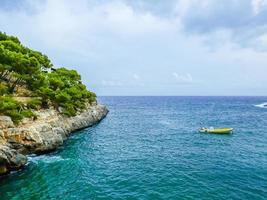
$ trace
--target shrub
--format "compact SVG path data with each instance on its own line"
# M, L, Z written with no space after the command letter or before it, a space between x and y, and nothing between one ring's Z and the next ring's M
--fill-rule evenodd
M69 117L74 116L76 113L76 111L73 105L71 104L65 104L63 108L63 114Z
M23 119L23 115L21 113L20 114L18 110L9 110L4 114L6 115L10 117L11 117L12 121L16 124L17 124Z
M36 117L36 115L29 109L24 109L21 103L17 101L11 97L7 96L6 97L2 96L1 98L0 96L0 115L5 115L11 117L12 121L16 124L20 122L24 117L28 118L32 117Z
M8 93L8 88L4 83L0 83L0 94L1 96Z
M0 113L4 113L10 110L18 110L22 108L21 104L17 101L11 97L9 96L3 96L1 97L0 98Z
M35 113L34 113L29 109L21 111L21 115L24 117L29 118L33 117L37 117Z
M42 103L43 102L39 99L35 98L32 99L27 102L27 107L31 109L37 109L41 107Z

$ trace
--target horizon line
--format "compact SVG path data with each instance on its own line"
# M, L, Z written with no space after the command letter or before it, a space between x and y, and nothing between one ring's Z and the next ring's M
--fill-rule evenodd
M267 99L267 95L97 95L97 97L266 97Z

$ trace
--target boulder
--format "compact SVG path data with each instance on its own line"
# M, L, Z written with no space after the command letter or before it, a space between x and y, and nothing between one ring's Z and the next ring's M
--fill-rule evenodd
M22 168L26 165L27 161L27 157L26 156L19 153L16 150L12 149L8 144L6 145L0 145L0 175L3 174L5 174L13 170L17 170Z
M3 129L10 128L14 127L14 124L10 117L6 116L0 116L0 129Z

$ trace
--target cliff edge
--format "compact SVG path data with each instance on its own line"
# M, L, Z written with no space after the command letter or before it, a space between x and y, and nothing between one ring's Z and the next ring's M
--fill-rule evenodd
M27 164L27 154L41 154L55 150L58 147L63 144L63 141L74 131L91 126L99 122L107 115L108 111L107 107L103 105L94 104L83 111L72 117L66 117L54 109L49 109L36 111L37 119L33 120L25 119L19 125L15 126L10 117L6 116L0 116L0 175L6 174L12 171L20 169Z

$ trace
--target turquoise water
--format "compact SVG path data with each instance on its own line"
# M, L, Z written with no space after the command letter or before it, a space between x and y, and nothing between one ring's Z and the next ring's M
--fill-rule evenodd
M0 199L32 199L75 199L79 200L96 199L211 199L260 199L267 199L267 109L253 106L267 101L265 97L101 97L99 101L109 105L110 114L97 126L77 132L65 142L64 146L52 154L36 157L31 157L28 166L22 171L15 173L4 179L0 180ZM202 126L227 126L235 128L235 133L231 135L223 135L201 134L195 130Z

